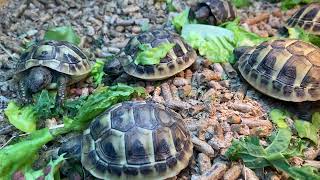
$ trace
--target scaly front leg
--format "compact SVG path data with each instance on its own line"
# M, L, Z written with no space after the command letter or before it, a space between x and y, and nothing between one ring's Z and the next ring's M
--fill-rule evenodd
M29 104L32 103L32 96L29 92L27 88L26 87L25 82L23 79L19 81L19 91L20 101L19 103L23 105Z
M62 107L65 96L66 90L67 80L68 82L69 78L65 76L60 76L58 79L58 90L56 98L56 106L61 107Z

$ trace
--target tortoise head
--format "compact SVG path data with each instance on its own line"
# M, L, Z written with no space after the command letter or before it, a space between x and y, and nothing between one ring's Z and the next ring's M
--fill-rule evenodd
M211 12L210 7L204 3L200 3L197 7L191 9L189 13L189 18L198 20L198 21L202 22L206 22L210 20L213 16ZM212 22L212 24L215 24L215 22Z
M117 58L115 58L110 60L105 63L104 69L103 71L107 74L111 76L118 76L122 74L123 70L122 66L120 62Z
M58 155L65 154L65 156L63 157L70 158L76 161L80 161L81 159L82 141L83 136L82 135L78 135L69 139L69 140L62 144L58 151Z
M39 91L45 88L51 83L52 79L52 74L50 70L48 68L44 67L35 67L31 69L27 77L26 78L26 83L27 87L30 91L34 93Z

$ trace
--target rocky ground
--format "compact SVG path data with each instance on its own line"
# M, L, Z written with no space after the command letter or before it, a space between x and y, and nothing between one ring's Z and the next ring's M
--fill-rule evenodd
M192 141L195 147L194 157L188 168L181 172L176 179L209 179L220 175L227 179L247 179L260 177L260 179L274 179L287 178L274 171L255 172L245 167L240 163L227 163L219 160L231 144L232 139L247 135L256 135L261 137L261 143L267 143L262 139L272 132L273 125L268 118L267 112L272 108L283 105L257 92L240 79L236 72L230 64L224 64L212 63L200 57L192 67L167 80L155 83L140 81L136 83L145 87L149 94L148 98L171 107L180 113L184 117L188 129L193 135ZM10 138L22 134L7 123L3 110L9 100L14 100L17 96L16 86L12 77L16 61L21 52L21 47L28 40L41 39L46 29L53 26L72 25L81 37L81 46L93 52L95 57L102 58L109 57L120 51L132 36L149 29L170 26L169 20L173 13L167 12L166 2L151 0L97 0L93 1L61 0L50 1L40 0L32 0L29 5L26 1L12 0L0 10L0 61L0 147L5 146ZM286 19L295 11L280 12L279 5L256 1L248 8L237 10L243 27L264 37L275 35ZM70 94L82 95L89 92L90 86L79 85ZM314 159L320 149L311 148L308 150L310 159ZM183 10L185 3L179 1L173 1L178 10ZM194 4L196 1L188 0L186 4ZM50 122L45 124L50 127Z

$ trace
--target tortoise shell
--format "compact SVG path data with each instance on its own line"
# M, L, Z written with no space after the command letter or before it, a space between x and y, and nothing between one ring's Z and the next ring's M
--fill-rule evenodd
M193 152L193 145L191 141L190 134L187 132L181 116L173 111L159 104L148 102L129 101L127 102L116 104L94 120L88 129L84 131L81 160L83 166L93 175L98 178L105 179L163 179L175 176L188 165Z
M287 26L292 27L298 26L311 33L316 35L320 35L320 3L311 3L302 7L294 13L292 17L288 19L287 24Z
M236 10L234 6L229 2L231 1L223 0L206 0L197 4L197 5L194 9L193 7L190 15L193 16L195 15L193 13L197 11L201 8L203 7L207 7L210 10L209 15L209 16L206 21L208 21L206 23L214 25L218 25L228 21L231 21L235 19L236 15Z
M123 51L123 55L119 58L120 62L124 69L126 73L130 75L141 79L152 80L159 80L167 78L176 74L182 71L192 65L196 58L196 52L187 44L183 40L179 35L169 31L165 30L154 30L142 33L130 39ZM157 46L162 43L174 43L175 45L167 54L164 58L162 58L159 64L153 65L138 65L133 62L137 56L139 52L139 45L144 44L153 48Z
M301 40L284 39L282 40L273 40L264 42L244 53L240 58L238 62L238 67L240 72L246 81L259 91L265 94L280 100L296 102L309 101L315 101L320 100L320 49L312 44L301 41Z
M77 79L81 79L82 77L87 75L91 71L91 66L89 60L85 54L76 46L68 42L62 41L55 41L52 40L48 41L42 41L39 43L30 47L26 52L22 54L16 68L18 73L25 71L33 67L39 66L43 66L59 72L65 74L69 75L73 80Z

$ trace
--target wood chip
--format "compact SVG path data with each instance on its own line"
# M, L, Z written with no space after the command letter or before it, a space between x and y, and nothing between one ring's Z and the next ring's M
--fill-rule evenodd
M246 180L259 180L259 179L255 173L255 172L250 169L246 167L243 167L242 171L242 175L245 179Z
M204 141L203 141L198 138L194 136L192 137L192 141L196 150L201 152L209 156L210 157L214 157L215 155L215 153L213 149L209 144Z
M229 170L226 170L228 171L224 174L223 179L226 180L235 180L239 178L241 174L241 169L242 169L240 165L238 164L234 164L234 166L233 164Z

